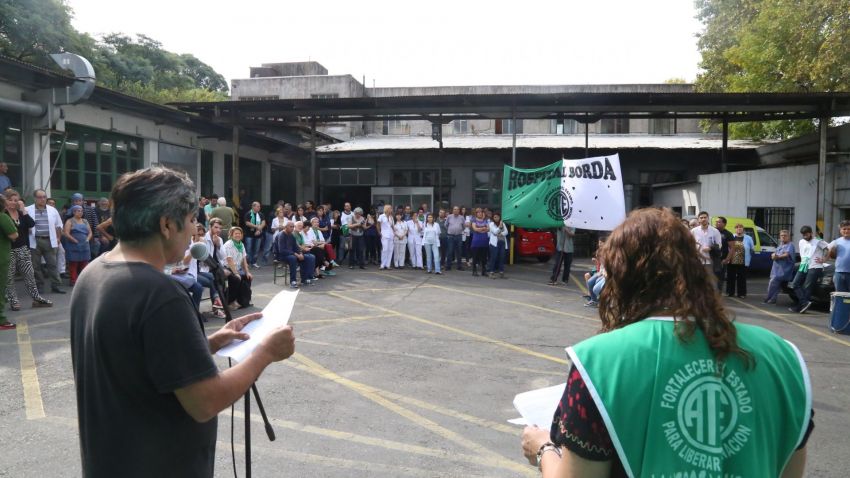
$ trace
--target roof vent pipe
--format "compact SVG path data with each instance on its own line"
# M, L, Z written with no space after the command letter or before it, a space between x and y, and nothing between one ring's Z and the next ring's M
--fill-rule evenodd
M58 54L50 54L51 58L62 68L69 70L75 75L75 82L70 86L66 87L54 88L47 90L48 96L47 100L54 105L60 105L75 104L89 98L94 90L96 79L94 71L90 62L81 56L67 52ZM36 102L15 100L0 97L0 111L6 111L33 117L43 117L47 111L47 105ZM43 98L42 94L37 97Z
M46 111L46 107L39 103L25 101L13 100L4 98L0 98L0 111L4 111L35 117L40 117L44 115Z
M58 105L75 104L90 97L95 88L96 78L94 70L90 62L81 56L72 53L64 52L66 53L51 54L50 56L61 68L69 70L75 75L76 81L71 86L52 89L52 100L53 104Z

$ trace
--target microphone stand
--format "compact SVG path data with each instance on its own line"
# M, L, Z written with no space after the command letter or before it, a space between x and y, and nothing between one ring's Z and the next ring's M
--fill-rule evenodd
M266 433L270 441L276 441L276 436L268 418L255 382L254 382L249 390L245 391L244 400L245 410L244 414L245 454L245 472L247 478L251 478L251 432L250 411L251 393L253 392L255 399L263 420ZM225 324L233 320L229 306L228 307L226 296L221 292L224 290L223 283L219 281L219 277L224 278L224 273L218 263L211 257L203 261L211 270L213 277L212 284L224 307L225 315Z

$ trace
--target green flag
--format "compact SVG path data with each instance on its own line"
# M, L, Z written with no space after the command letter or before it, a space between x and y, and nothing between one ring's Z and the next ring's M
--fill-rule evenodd
M531 228L555 228L564 226L564 219L560 210L561 199L560 195L563 170L563 161L559 161L537 169L516 169L505 164L503 178L502 220L512 225Z

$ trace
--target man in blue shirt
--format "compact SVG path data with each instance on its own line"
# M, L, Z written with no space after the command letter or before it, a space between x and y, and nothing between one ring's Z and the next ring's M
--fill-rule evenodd
M8 165L4 162L0 162L0 193L3 193L4 191L12 186L10 178L7 175L8 169Z
M278 261L285 262L289 265L290 286L297 289L296 272L299 262L302 263L301 268L302 285L310 285L313 280L312 276L315 269L315 256L311 254L302 251L293 235L294 225L294 221L289 221L282 232L277 236L276 251L276 256Z
M846 220L840 223L840 229L841 237L832 241L829 245L829 257L835 260L834 285L837 292L850 292L850 221Z

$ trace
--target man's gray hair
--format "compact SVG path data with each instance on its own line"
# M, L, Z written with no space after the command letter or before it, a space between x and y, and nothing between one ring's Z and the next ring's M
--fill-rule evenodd
M113 211L112 217L115 234L119 240L127 242L141 242L160 234L160 218L165 217L177 224L178 230L182 230L186 215L197 211L195 185L185 173L160 166L154 166L125 174L118 179L112 191Z
M222 207L226 206L226 198L222 197L219 197L217 200L217 205Z

